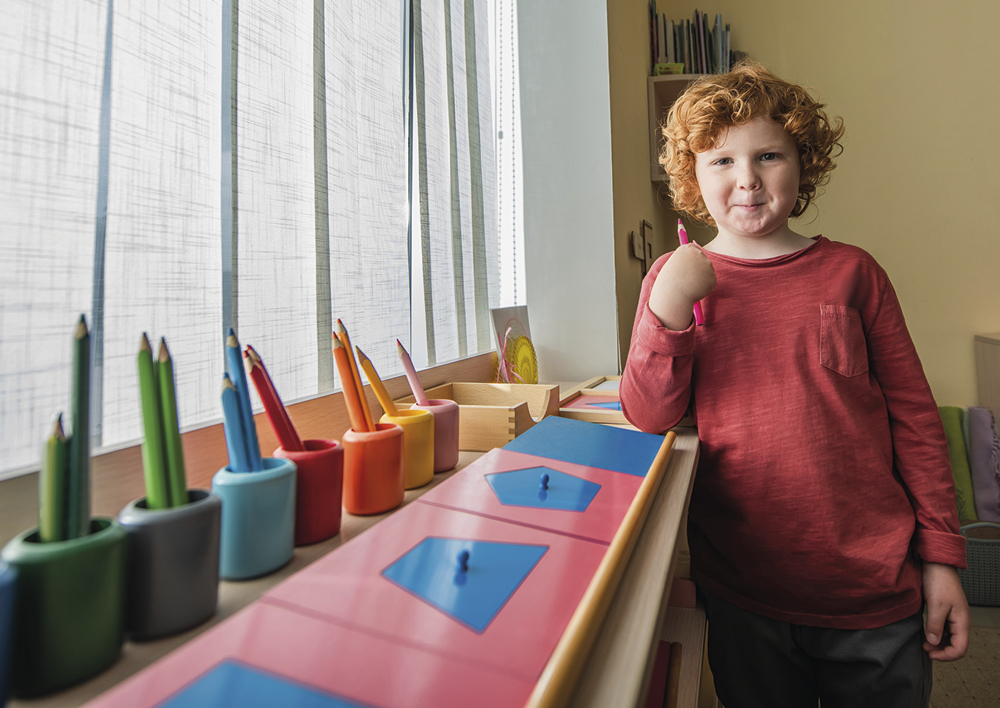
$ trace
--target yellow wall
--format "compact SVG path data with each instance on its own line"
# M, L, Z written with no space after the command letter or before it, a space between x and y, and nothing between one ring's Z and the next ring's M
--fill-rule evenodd
M1000 331L1000 80L997 74L995 28L1000 22L1000 4L989 0L965 0L949 5L927 0L842 0L836 3L795 0L716 0L714 4L660 1L657 9L675 19L691 17L696 7L733 24L732 47L745 51L787 80L815 88L831 114L843 117L846 127L844 150L825 193L792 227L807 235L823 234L832 239L856 244L871 252L891 276L935 397L940 405L977 405L973 344L974 334ZM646 123L645 93L632 90L640 46L646 46L645 0L608 0L616 239L623 239L622 229L652 210L664 211L638 185L647 157L637 151L638 136L617 134L636 131L640 121L624 114L635 112ZM619 276L619 317L630 325L635 306L624 274Z

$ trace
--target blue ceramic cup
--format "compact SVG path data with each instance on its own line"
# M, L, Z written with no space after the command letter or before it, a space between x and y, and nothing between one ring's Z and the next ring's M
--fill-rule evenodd
M248 579L265 575L278 569L291 559L294 551L294 533L296 490L296 466L292 460L264 457L264 470L257 472L231 472L228 466L215 473L212 482L212 493L222 501L219 575L227 580Z

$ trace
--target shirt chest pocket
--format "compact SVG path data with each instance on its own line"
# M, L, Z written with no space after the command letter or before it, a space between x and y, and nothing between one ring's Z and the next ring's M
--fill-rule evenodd
M868 357L863 325L859 312L853 308L832 304L822 304L820 315L820 363L825 367L847 377L860 376L868 371Z

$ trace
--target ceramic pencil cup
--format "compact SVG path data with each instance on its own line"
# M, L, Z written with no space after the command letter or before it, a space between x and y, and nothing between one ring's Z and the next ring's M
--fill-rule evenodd
M403 429L397 424L378 423L375 431L367 432L350 429L341 437L344 450L344 473L343 506L350 514L367 515L379 514L395 508L402 504L405 491L403 465Z
M414 404L411 409L425 410L432 413L434 420L434 464L433 469L434 473L442 472L452 469L458 464L459 452L459 406L455 401L444 399L429 399L426 405Z
M5 563L0 562L0 707L5 706L8 693L8 681L13 629L14 607L16 596L16 585L17 571Z
M295 463L287 459L264 457L262 471L250 472L232 472L227 465L213 476L212 493L222 501L219 575L227 580L244 580L265 575L281 567L291 559L294 551L294 531L296 468Z
M427 410L398 410L396 415L383 414L380 423L398 424L403 430L403 464L405 489L414 489L426 485L433 479L434 469L434 416Z
M288 459L294 462L297 468L294 542L296 546L315 543L329 538L339 533L341 521L344 455L344 448L335 440L312 439L303 441L304 451L288 451L280 447L273 453L274 457Z
M218 593L221 503L218 497L205 490L188 490L188 504L164 509L148 509L144 498L133 501L120 512L118 520L129 536L127 580L126 629L133 640L147 640L174 634L198 625L213 615L217 607Z
M98 674L117 660L124 640L127 534L116 521L108 518L93 518L88 535L65 541L41 542L37 528L23 532L8 543L0 554L0 559L17 570L18 578L10 672L10 694L17 697L30 698L48 694L73 685Z

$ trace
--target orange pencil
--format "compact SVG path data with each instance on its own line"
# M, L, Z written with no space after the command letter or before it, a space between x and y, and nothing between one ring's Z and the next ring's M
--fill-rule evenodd
M339 330L338 337L341 342L347 350L348 358L354 382L356 388L364 418L368 426L368 430L375 431L374 421L362 385L358 366L347 330L339 318L337 324Z
M287 451L300 451L305 449L301 440L259 356L251 346L247 345L244 354L244 364L247 372L252 380L264 406L267 415L281 447Z
M352 429L358 432L371 432L375 427L369 428L361 407L360 401L351 371L348 352L335 333L332 339L333 352L337 368L340 375L344 398L347 407Z

